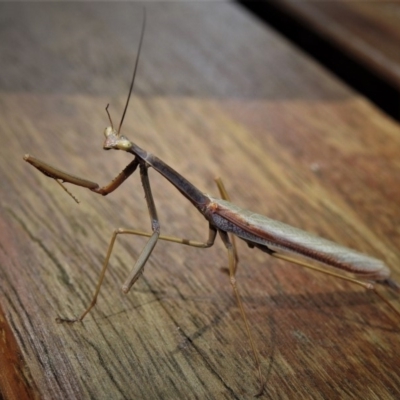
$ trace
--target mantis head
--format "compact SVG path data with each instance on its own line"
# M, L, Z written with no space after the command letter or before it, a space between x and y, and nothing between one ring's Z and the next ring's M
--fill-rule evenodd
M105 140L103 144L103 149L107 150L112 149L128 151L132 146L132 142L131 142L126 138L120 134L111 126L110 126L104 129Z
M112 149L129 151L128 150L132 147L132 143L126 138L120 134L120 129L122 124L122 120L118 131L114 128L111 117L108 110L109 104L107 104L106 109L111 125L105 128L104 132L105 140L103 144L103 149L107 150Z

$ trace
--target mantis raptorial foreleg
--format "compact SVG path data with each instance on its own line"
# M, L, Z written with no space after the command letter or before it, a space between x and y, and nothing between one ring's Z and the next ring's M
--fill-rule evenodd
M139 166L139 161L137 158L133 158L135 159L123 169L110 183L100 188L90 189L94 192L102 195L105 196L117 189L126 179L136 171L138 164Z
M35 167L45 175L53 179L77 202L77 200L65 187L62 183L67 182L82 187L86 188L94 192L105 196L117 189L127 178L135 172L140 161L136 158L131 162L108 184L102 187L100 187L97 183L77 177L73 175L60 170L28 154L25 154L23 159Z

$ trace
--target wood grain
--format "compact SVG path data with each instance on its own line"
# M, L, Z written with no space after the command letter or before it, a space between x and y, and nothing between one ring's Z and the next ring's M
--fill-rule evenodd
M142 8L136 4L7 4L0 4L2 24L0 90L1 152L0 275L0 302L40 398L248 399L254 395L258 385L250 350L226 274L220 270L227 265L226 253L221 242L206 251L160 242L148 262L145 273L126 297L118 290L145 243L139 237L119 239L96 309L80 325L56 325L54 317L78 315L90 300L112 230L117 227L151 229L139 177L135 175L116 192L104 199L80 188L70 188L81 201L78 207L56 184L23 162L22 157L27 152L73 174L105 184L131 160L128 154L102 151L102 131L108 122L104 107L109 101L113 119L118 122L126 96L140 30ZM399 175L400 129L367 101L345 87L284 40L233 4L157 4L147 6L148 23L135 91L123 129L126 136L168 163L205 192L217 194L213 177L222 176L234 203L385 260L393 271L394 278L400 281L399 252ZM400 394L398 317L378 298L357 287L270 258L241 244L238 280L261 357L266 386L265 398L397 398ZM207 236L207 223L175 189L151 170L151 181L163 233L201 240ZM394 305L400 308L399 297L383 290Z

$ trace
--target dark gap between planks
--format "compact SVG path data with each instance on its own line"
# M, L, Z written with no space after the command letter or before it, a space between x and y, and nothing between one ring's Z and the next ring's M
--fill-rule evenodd
M239 3L288 39L353 88L369 99L386 113L400 122L400 112L399 108L400 92L385 80L375 74L354 58L343 52L341 48L320 36L310 28L302 21L298 19L286 12L278 6L270 2L251 2L238 0Z

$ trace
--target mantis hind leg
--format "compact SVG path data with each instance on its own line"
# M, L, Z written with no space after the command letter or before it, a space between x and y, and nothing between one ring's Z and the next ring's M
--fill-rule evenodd
M214 178L220 193L222 199L227 201L231 201L230 197L220 177ZM236 238L233 234L229 234L229 238L231 243L233 247L233 251L234 255L236 261L234 267L234 274L236 273L237 267L239 260L236 243Z
M262 395L264 391L264 387L265 383L262 374L261 365L255 343L251 333L250 327L239 291L237 287L235 275L237 270L238 261L239 261L236 244L236 238L233 234L229 234L223 231L219 231L221 237L228 251L228 271L230 276L230 280L240 312L245 325L247 337L250 343L258 374L260 384L260 388L255 397L258 397ZM220 176L214 179L217 185L222 199L230 202L230 198Z
M256 366L258 374L260 384L260 388L258 392L255 396L258 397L263 394L265 382L263 378L261 369L261 365L255 343L251 333L250 326L244 308L242 300L237 285L235 276L236 272L236 268L237 260L236 260L234 247L230 239L228 234L224 231L219 231L222 240L226 247L228 251L228 255L230 282L235 295L236 299L240 312L242 318L244 322L247 336L250 343Z
M322 268L313 265L305 261L299 260L293 257L275 252L269 252L264 250L273 257L294 263L303 267L319 272L353 283L363 287L368 290L372 291L400 317L400 313L390 302L390 301L377 290L376 285L379 283L389 286L393 289L399 291L399 287L397 283L389 279L381 282L365 281L347 276Z

